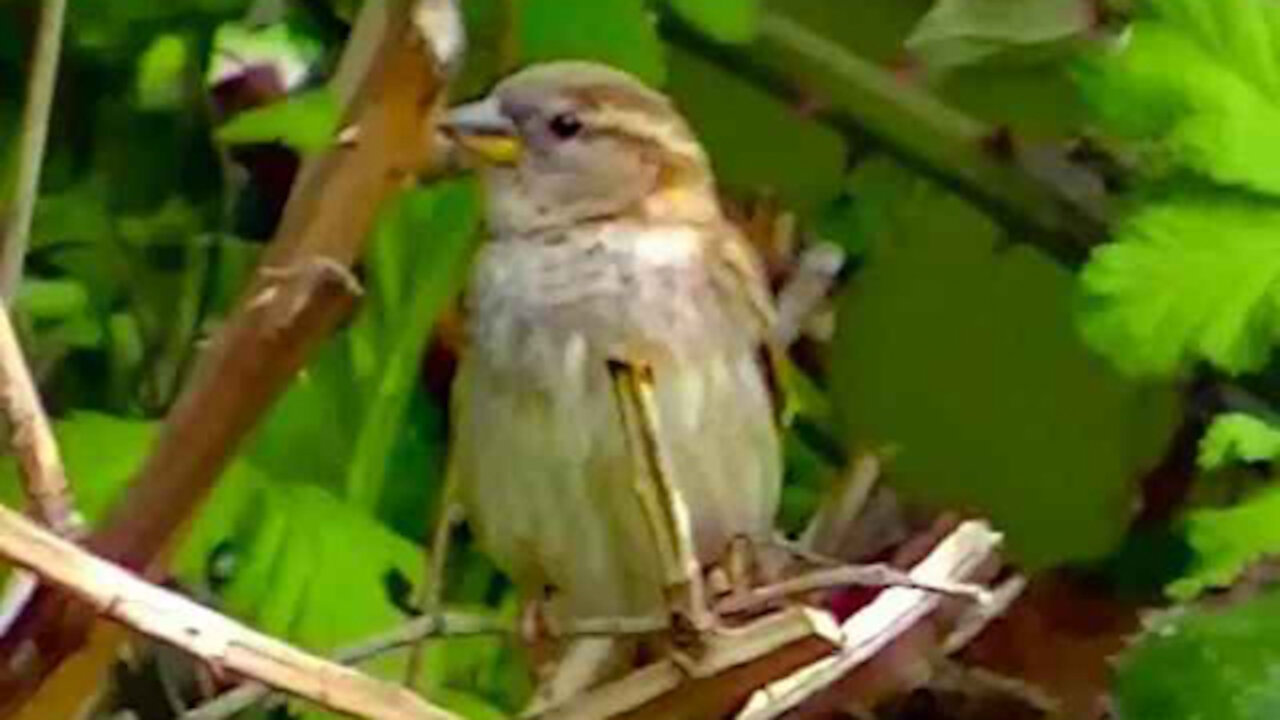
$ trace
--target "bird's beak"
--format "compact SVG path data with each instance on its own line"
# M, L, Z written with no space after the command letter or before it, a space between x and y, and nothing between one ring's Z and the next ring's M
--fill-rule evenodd
M441 130L467 152L483 162L496 165L514 165L519 159L523 148L516 127L501 111L496 97L489 97L481 100L456 107L449 111L441 124Z

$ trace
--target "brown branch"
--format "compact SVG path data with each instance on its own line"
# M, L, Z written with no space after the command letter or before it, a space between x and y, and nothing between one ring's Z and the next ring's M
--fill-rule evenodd
M98 613L146 635L179 648L219 669L249 677L337 711L382 720L458 720L454 715L429 704L404 689L312 655L256 631L184 597L151 584L45 530L11 510L0 505L0 554L88 603Z
M279 227L256 275L230 318L198 362L141 471L89 544L98 553L132 570L155 574L235 450L305 362L310 352L350 310L353 300L340 273L325 271L350 266L360 253L381 207L431 162L435 120L446 82L442 67L454 58L439 55L462 47L453 0L390 0L363 5L333 83L344 109L343 122L351 141L337 143L302 167ZM49 591L38 591L0 643L0 710L20 704L68 655L82 645L90 618ZM423 35L424 29L448 33L439 46Z
M807 701L823 693L864 664L935 610L943 598L936 593L915 589L895 588L886 591L841 624L844 640L839 653L819 660L784 678L755 691L746 706L737 716L738 720L772 720L794 710ZM946 538L922 561L911 570L911 576L922 583L957 583L965 581L992 557L1002 538L985 523L970 520L962 524Z
M0 296L6 304L11 303L16 295L22 276L47 141L49 122L54 100L67 0L44 0L32 58L27 98L24 111L14 198L8 208L9 215L4 229L2 253L0 257Z
M186 389L170 412L160 439L124 498L90 545L130 568L143 570L156 561L211 488L238 444L302 366L310 351L350 309L351 296L339 274L310 270L350 266L359 255L380 208L429 164L433 124L443 85L436 58L411 21L415 2L366 3L352 35L347 56L334 81L340 94L350 98L343 126L358 128L356 141L335 146L302 169L274 240L268 248L259 271L234 314L201 359ZM165 512L139 512L138 508L165 508Z
M0 305L0 410L8 421L10 432L10 446L17 459L25 493L33 516L61 537L79 537L81 527L74 511L71 492L57 445L7 311Z
M744 699L751 690L816 658L829 654L839 646L839 633L834 620L824 611L805 608L791 608L769 615L742 628L708 634L706 647L702 655L679 662L667 659L648 665L615 682L607 684L554 707L539 711L533 716L539 720L601 720L651 718L663 719L721 717Z

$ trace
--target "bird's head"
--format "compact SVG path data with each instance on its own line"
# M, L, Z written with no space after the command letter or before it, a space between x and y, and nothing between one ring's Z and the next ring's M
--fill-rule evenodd
M554 62L532 66L502 81L487 97L452 110L442 128L470 155L479 161L488 186L490 227L499 237L555 229L598 219L632 217L665 221L701 221L718 216L712 177L705 153L682 117L665 96L651 89L632 76L606 66L583 62Z

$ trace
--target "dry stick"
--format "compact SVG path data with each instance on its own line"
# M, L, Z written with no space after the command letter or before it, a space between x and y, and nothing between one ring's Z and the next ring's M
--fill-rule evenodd
M7 311L0 305L0 407L11 429L10 446L17 459L25 493L31 506L31 514L59 536L77 538L82 530L75 514L70 489L57 445Z
M336 652L333 657L334 661L347 665L360 663L396 649L416 645L422 638L434 635L447 635L453 637L477 635L509 634L512 630L509 623L490 617L449 613L421 617L392 630ZM181 720L224 720L271 696L271 687L255 682L247 682L186 713Z
M458 523L461 509L454 501L455 475L451 472L446 475L445 487L441 495L441 504L431 544L426 553L426 570L423 589L419 594L417 608L423 614L429 616L440 613L443 607L444 587L453 530ZM406 687L415 688L426 649L425 635L411 646L403 681Z
M431 159L436 116L445 80L440 68L461 45L453 0L387 0L363 5L333 82L343 106L345 126L358 128L354 142L338 144L308 162L300 172L278 230L263 259L263 268L317 268L350 265L358 255L383 203L402 189ZM89 546L133 570L154 573L240 443L305 362L312 348L349 312L353 299L332 272L300 272L283 281L259 272L219 335L203 354L139 474ZM73 650L83 644L89 619L83 612L65 613L56 594L45 592L28 604L0 649L0 709L21 704ZM422 36L422 27L444 27L450 34L440 42ZM23 652L21 662L17 653L35 642L40 652Z
M842 471L832 491L827 494L801 537L800 544L809 551L825 557L843 556L848 558L845 537L851 528L857 527L857 523L881 475L882 463L880 456L874 452L859 452L851 461L850 466Z
M312 655L256 631L180 595L155 586L45 530L10 509L0 506L0 554L88 603L98 613L153 638L169 643L220 669L249 677L292 693L333 710L381 720L458 720L453 714L430 705L409 691Z
M837 655L819 660L791 675L757 690L736 720L772 720L794 710L806 701L820 694L858 668L936 609L941 601L941 595L916 589L894 588L881 593L877 598L846 620L841 626L845 640ZM939 544L929 556L911 570L911 576L921 582L936 583L954 583L963 581L990 559L1002 538L982 521L966 521Z
M851 586L878 587L900 587L916 589L947 596L972 600L982 605L990 602L990 593L982 586L970 583L921 579L889 565L878 564L847 565L813 571L769 585L750 589L743 593L728 597L716 606L721 614L730 614L758 608L776 601L802 594Z
M675 484L674 471L663 440L653 387L652 370L622 361L610 361L608 368L635 470L633 486L650 526L660 557L667 587L682 594L677 601L695 627L701 628L710 623L701 567L694 550L692 523L688 508Z
M683 666L669 658L647 665L614 682L598 687L535 715L538 720L609 720L629 718L721 717L741 701L754 688L812 660L829 654L839 646L840 634L833 618L826 612L810 608L794 607L760 618L745 627L707 634L704 652L694 659L694 667Z
M12 303L21 281L47 141L49 121L54 98L67 0L44 0L32 59L28 93L24 110L22 133L14 199L7 209L9 217L4 232L2 254L0 258L0 297L6 305Z
M481 615L446 612L417 618L397 628L335 652L333 659L341 664L359 664L391 651L407 647L419 647L423 639L436 637L447 638L487 635L515 636L519 631L509 621ZM247 682L182 715L182 720L222 720L269 698L273 691L269 687L256 682ZM570 627L552 631L555 637L613 636L650 634L667 628L665 621L646 618L599 618L575 621Z

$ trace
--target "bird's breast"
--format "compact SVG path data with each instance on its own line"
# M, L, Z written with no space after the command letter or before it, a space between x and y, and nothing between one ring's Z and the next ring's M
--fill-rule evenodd
M497 368L513 364L520 375L559 374L577 364L602 357L654 362L683 361L704 353L755 343L754 333L741 320L734 294L717 285L708 267L709 238L698 228L683 226L644 227L621 223L595 226L554 239L496 239L480 252L469 293L469 327L472 350Z

